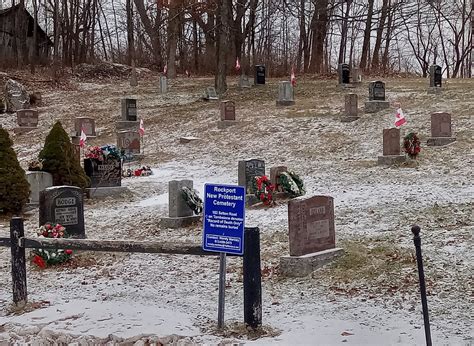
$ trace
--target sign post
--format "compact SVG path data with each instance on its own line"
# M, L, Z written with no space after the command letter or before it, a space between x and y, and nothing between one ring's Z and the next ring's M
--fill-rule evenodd
M225 287L226 265L226 254L243 255L244 249L245 198L245 188L241 186L227 185L205 184L205 192L203 219L203 247L204 251L220 252L219 300L218 315L218 328L224 328Z

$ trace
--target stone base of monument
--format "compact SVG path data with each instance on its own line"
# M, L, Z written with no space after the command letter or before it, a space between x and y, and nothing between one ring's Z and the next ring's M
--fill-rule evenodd
M189 142L199 141L200 139L201 138L190 136L188 137L180 137L179 142L182 144L191 143Z
M281 273L285 276L292 277L301 277L306 276L310 274L315 270L327 264L343 254L344 250L341 248L334 248L309 254L300 256L286 256L280 257L280 269Z
M428 94L441 94L442 92L442 88L440 87L429 87L428 92Z
M168 228L173 229L185 227L189 226L196 223L200 222L202 216L198 215L192 215L194 216L180 217L165 217L160 219L160 226L164 228Z
M341 116L341 122L352 122L357 120L361 117L355 116Z
M256 204L261 203L260 199L258 198L254 195L246 195L246 206L251 206Z
M86 194L87 198L94 199L104 198L109 197L115 197L127 194L131 193L130 192L130 190L126 187L121 186L118 186L114 187L103 187L87 188L86 190Z
M406 162L407 159L405 155L388 155L384 156L379 156L378 159L378 165L392 165L401 164L405 162Z
M374 113L378 112L382 110L388 109L390 106L390 105L389 101L382 101L376 100L373 100L365 102L365 113Z
M432 137L427 140L427 145L430 146L443 146L447 145L456 141L456 138L454 137Z
M338 88L344 90L342 89L355 88L355 85L353 84L338 84L337 86Z
M132 153L126 153L124 157L124 163L129 162L140 161L144 159L145 155L146 154Z
M127 131L125 130L138 131L139 129L139 122L137 121L117 121L116 126L116 130L119 131Z
M17 134L22 134L27 133L36 129L38 128L36 127L16 127L18 128L14 128L14 133Z
M231 126L236 124L236 121L232 120L223 120L218 122L217 127L220 129L224 129Z
M290 106L295 105L295 101L289 100L277 100L276 103L277 106Z

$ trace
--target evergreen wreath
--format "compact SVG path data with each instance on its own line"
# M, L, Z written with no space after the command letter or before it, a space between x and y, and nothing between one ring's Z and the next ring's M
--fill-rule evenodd
M49 265L53 265L60 264L66 262L70 260L72 256L73 251L69 249L63 250L62 249L52 250L36 249L32 251L34 255L33 260L36 265L41 268L45 268ZM59 224L50 223L46 223L37 230L37 236L41 238L62 238L67 235L65 227Z
M411 132L404 137L404 149L408 156L412 159L416 159L421 150L421 143L416 133Z
M196 215L200 215L202 213L203 207L203 202L201 198L198 195L197 191L184 186L183 188L182 186L182 196L186 203L193 211Z
M270 205L274 203L273 198L273 193L275 189L275 186L271 184L271 183L268 177L264 175L265 176L256 176L254 179L253 184L253 188L255 192L255 196L262 202L266 205Z
M285 192L289 194L292 197L296 197L301 196L305 194L304 182L296 173L292 172L282 172L279 176L279 182Z

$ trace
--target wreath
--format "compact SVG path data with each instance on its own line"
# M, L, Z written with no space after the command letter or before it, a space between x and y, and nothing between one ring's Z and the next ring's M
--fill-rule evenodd
M182 186L182 196L186 203L193 211L196 215L198 215L202 213L203 207L203 202L201 198L198 195L197 191L184 186L183 188Z
M421 143L416 133L411 132L404 137L404 149L408 156L413 159L416 159L421 150Z
M60 249L52 250L36 249L32 251L34 255L33 259L33 263L41 268L45 268L49 265L53 265L60 264L66 262L70 260L72 256L72 250L68 249L64 250ZM62 238L67 235L65 227L59 224L47 223L37 229L37 236L41 238Z
M281 172L279 175L279 183L282 187L284 191L292 197L296 197L301 196L305 194L304 182L296 173L292 172Z
M253 188L255 192L255 196L262 202L266 205L270 205L273 204L273 193L275 189L275 186L271 184L270 179L266 176L256 176L253 183Z

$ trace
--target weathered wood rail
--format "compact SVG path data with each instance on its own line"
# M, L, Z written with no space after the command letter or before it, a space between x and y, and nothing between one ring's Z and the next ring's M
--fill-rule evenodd
M167 242L102 240L62 238L61 239L41 238L32 239L24 237L24 224L22 218L14 217L10 223L10 238L0 238L0 247L11 247L13 302L19 308L26 306L27 299L26 248L47 249L64 249L109 252L167 254L181 255L216 256L220 253L204 251L199 244L183 243L179 244ZM243 264L244 298L244 322L252 328L258 328L262 323L261 269L260 258L260 230L256 228L245 228L245 234Z

